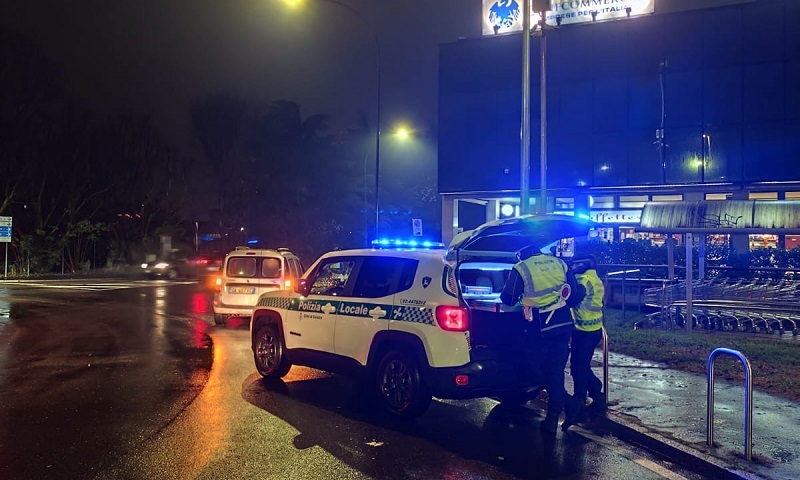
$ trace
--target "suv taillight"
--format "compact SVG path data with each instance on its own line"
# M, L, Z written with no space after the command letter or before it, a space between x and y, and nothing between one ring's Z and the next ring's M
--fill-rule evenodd
M436 308L436 318L439 325L442 329L449 331L466 331L468 328L468 313L467 308L443 305Z

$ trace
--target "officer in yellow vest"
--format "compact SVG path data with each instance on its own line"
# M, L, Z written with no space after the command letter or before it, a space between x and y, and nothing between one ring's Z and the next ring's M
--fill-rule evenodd
M596 258L592 255L572 259L572 269L578 282L585 288L586 294L580 304L572 308L572 313L574 324L571 343L570 370L574 386L573 395L576 407L581 409L567 418L561 428L566 430L573 423L578 423L585 420L585 414L583 410L587 395L593 400L588 410L591 415L604 415L607 409L605 399L602 392L603 384L591 370L591 362L594 352L602 337L603 317L604 286L596 271Z
M569 308L579 303L583 297L583 290L564 261L559 258L524 248L518 255L519 262L513 268L501 294L501 301L507 305L522 305L526 321L526 337L529 348L527 356L526 367L531 380L548 392L547 414L541 425L542 432L554 434L557 430L559 417L566 401L566 391L564 385L566 364L569 353L569 342L573 323Z

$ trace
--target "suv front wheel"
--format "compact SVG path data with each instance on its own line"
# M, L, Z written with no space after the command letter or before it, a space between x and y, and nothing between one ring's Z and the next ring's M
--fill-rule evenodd
M417 417L426 411L431 401L431 396L423 382L416 360L406 352L395 350L387 353L380 362L377 372L377 386L378 394L386 410L394 416L410 418Z
M274 324L267 324L261 326L257 331L254 341L254 346L253 350L255 363L259 374L266 378L276 378L285 376L291 368L291 364L285 355L285 349L283 340Z

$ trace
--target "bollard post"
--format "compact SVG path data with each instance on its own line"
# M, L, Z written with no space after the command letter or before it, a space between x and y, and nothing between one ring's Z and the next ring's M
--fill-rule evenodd
M742 364L744 369L744 385L745 389L744 404L744 432L745 454L746 460L750 463L752 456L752 372L751 365L745 356L740 352L735 350L724 348L716 348L709 356L707 366L708 380L707 395L707 445L713 448L714 426L714 362L717 356L721 354L725 354L734 356L738 358Z
M624 321L626 318L626 305L627 301L626 282L627 270L623 270L622 285L622 317Z

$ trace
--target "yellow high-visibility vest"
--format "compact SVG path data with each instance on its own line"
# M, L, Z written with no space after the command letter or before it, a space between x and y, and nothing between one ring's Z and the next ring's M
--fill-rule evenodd
M517 263L514 268L519 272L524 284L524 294L521 302L523 306L536 308L540 310L550 308L564 301L560 293L563 286L566 282L567 265L560 259L547 255L535 255Z
M573 319L575 328L582 331L595 331L601 329L603 325L602 320L604 292L604 286L597 274L595 270L587 270L586 272L576 275L576 280L586 289L586 295L579 305L572 309Z

